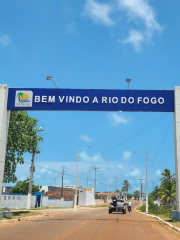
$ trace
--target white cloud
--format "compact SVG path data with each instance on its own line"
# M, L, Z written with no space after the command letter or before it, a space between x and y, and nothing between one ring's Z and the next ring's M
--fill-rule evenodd
M137 20L140 20L145 25L145 29L144 32L139 33L141 32L135 30L131 30L129 33L129 37L122 41L119 42L123 43L128 43L132 44L136 51L140 51L142 42L151 38L155 30L156 31L161 32L162 28L155 19L155 14L151 6L149 6L147 1L145 0L118 0L118 5L119 9L126 10L130 21L134 21L136 24L140 22Z
M154 31L154 30L161 31L162 28L161 27L157 22L155 19L155 15L153 10L152 7L149 6L147 1L145 0L119 0L119 7L128 11L128 15L130 19L135 20L136 20L136 18L142 19L145 25L146 25L147 29Z
M100 153L90 156L84 151L80 152L80 159L81 157L84 161L88 162L86 161L91 162L96 162L101 160L101 154Z
M139 176L140 174L140 170L139 172L138 168L135 168L134 170L130 172L130 175L133 176Z
M161 170L158 170L155 172L157 176L160 176L161 174Z
M83 16L87 16L93 20L96 24L100 24L110 27L108 26L112 26L114 23L109 16L112 10L112 8L107 4L101 4L95 1L91 0L87 0L84 6L84 10L82 14Z
M119 164L117 164L117 168L120 169L124 168L123 167L123 165Z
M86 142L91 142L92 141L90 137L86 135L83 135L79 138L82 140Z
M120 125L121 124L127 124L132 121L132 119L128 117L129 118L125 118L122 114L114 113L110 113L108 116L110 120L111 124L111 125L116 126Z
M27 179L27 176L22 176L19 180L19 181L23 181Z
M119 40L119 42L126 44L128 43L133 45L133 46L136 51L140 51L141 49L141 44L144 40L144 38L143 34L137 31L133 30L129 32L129 37L123 40L124 41Z
M123 154L123 156L125 160L129 160L132 154L130 151L124 151Z
M0 34L0 44L6 46L8 46L10 44L11 40L9 36L5 34Z
M44 173L48 171L48 165L45 165L44 168L43 168L39 171L42 173Z
M72 34L76 34L77 32L76 26L74 21L70 22L66 27L66 29L67 33Z

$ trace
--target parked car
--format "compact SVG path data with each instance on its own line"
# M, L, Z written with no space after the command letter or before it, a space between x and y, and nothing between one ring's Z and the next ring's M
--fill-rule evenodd
M123 212L123 214L126 214L126 204L124 200L125 199L118 199L115 197L113 197L109 207L109 214L113 213L114 212Z

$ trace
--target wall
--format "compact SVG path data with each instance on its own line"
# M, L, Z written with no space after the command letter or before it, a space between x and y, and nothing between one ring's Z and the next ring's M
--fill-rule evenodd
M71 208L73 207L73 201L69 200L59 199L51 199L47 197L49 196L43 196L42 205L44 207L49 207L51 206L56 207Z
M83 188L78 188L79 193L78 202L78 206L86 206L86 190Z
M1 199L1 204L0 208L6 208L4 207L17 209L22 208L26 208L27 204L27 194L2 194ZM36 196L33 196L32 194L31 199L31 207L35 207Z
M104 204L104 200L99 200L101 201L97 201L96 200L95 205L99 205Z
M1 201L2 199L0 208L4 208L6 207L12 209L17 209L26 208L27 206L27 199L28 195L26 194L2 194ZM71 208L73 205L73 201L64 200L58 199L49 199L48 196L43 196L42 201L41 199L42 205L42 206L47 207L49 206L56 207ZM37 196L33 195L31 197L31 207L35 207L36 201L36 197Z
M90 205L94 205L94 192L92 188L92 191L86 191L86 206Z

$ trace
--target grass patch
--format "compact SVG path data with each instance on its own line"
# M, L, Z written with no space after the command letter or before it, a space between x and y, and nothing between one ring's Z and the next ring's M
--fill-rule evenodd
M180 221L173 220L172 217L172 210L167 209L169 208L164 207L160 207L158 211L156 211L153 209L151 209L150 206L148 210L149 214L154 215L161 218L163 220L171 224L176 227L180 228ZM137 208L137 210L141 210L139 211L144 212L146 211L146 206L144 205L142 206ZM164 223L160 222L159 221L160 225L164 225L162 224Z
M25 211L27 212L19 211L21 212L17 211L19 212L13 212L13 216L11 216L0 218L0 220L17 219L16 218L28 217L33 216L42 215L42 213L36 212L32 212L28 211L30 212Z

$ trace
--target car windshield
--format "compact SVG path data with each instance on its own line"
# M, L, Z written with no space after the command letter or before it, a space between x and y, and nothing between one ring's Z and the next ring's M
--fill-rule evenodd
M124 200L117 200L117 202L124 203Z

